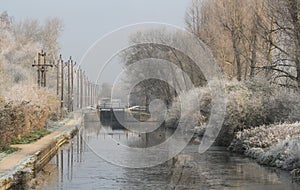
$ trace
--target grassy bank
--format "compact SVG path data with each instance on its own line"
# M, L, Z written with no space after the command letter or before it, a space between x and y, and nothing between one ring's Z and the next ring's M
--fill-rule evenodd
M49 134L51 134L49 133L51 132L46 129L36 129L34 130L30 133L27 135L22 137L20 136L14 138L11 142L11 144L29 144L36 141L45 136Z

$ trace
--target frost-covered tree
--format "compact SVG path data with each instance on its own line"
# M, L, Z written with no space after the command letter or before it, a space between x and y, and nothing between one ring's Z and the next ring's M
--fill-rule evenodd
M44 25L39 23L38 19L27 19L17 22L4 11L0 16L0 88L0 96L7 95L6 91L10 91L14 89L13 86L18 84L18 88L23 85L36 85L36 69L31 68L35 58L36 60L37 53L43 49L48 53L47 60L53 60L57 56L59 48L58 39L62 31L62 22L56 18L47 19ZM53 77L53 80L49 80L50 86L55 86L54 74L51 74L51 69L49 71L48 77ZM50 85L52 81L53 85Z
M187 9L185 20L187 29L197 36L210 46L217 60L222 67L225 73L230 79L235 78L239 80L253 79L257 75L263 76L272 82L281 86L299 88L300 86L300 5L299 0L247 0L243 1L237 0L193 0L191 6Z
M160 99L165 101L166 105L170 105L173 98L183 91L188 90L189 82L190 81L196 86L202 86L206 84L206 80L201 70L194 61L187 55L174 47L181 46L181 48L187 50L192 49L189 36L185 34L173 31L169 31L165 29L152 29L132 34L130 41L134 45L124 51L122 55L122 60L125 64L125 68L131 68L131 66L135 64L134 69L126 69L126 73L128 77L126 82L130 84L134 81L142 81L137 84L132 93L139 97L146 106L153 99ZM149 73L155 73L156 77L155 79L144 80L140 75L148 76L152 74ZM157 80L157 78L165 78L162 76L171 76L170 81L166 82L167 81ZM169 43L175 45L173 47L163 44L167 44Z

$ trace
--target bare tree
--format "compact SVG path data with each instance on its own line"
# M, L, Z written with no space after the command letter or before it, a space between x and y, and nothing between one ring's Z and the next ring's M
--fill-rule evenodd
M185 18L187 29L196 35L210 46L219 63L229 78L235 77L238 80L247 79L248 75L252 78L254 78L256 66L261 53L260 50L260 46L261 46L258 26L261 16L262 0L248 0L244 1L234 0L224 0L220 1L214 0L194 0L191 6L187 11Z
M264 32L261 36L267 44L268 49L267 60L268 64L264 65L262 68L266 70L273 82L282 86L289 87L293 87L300 88L300 22L299 18L300 10L299 8L300 4L298 0L265 0L264 3L264 13L266 14L265 19L261 22L260 26Z

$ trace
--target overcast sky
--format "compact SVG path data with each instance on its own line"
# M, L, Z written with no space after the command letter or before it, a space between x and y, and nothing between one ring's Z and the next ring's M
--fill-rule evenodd
M75 60L79 61L90 46L98 39L104 35L123 26L136 23L145 22L161 22L184 27L184 18L185 12L190 3L190 0L85 0L78 1L80 0L0 0L0 11L7 11L10 16L13 16L16 21L23 20L29 18L38 18L42 22L48 17L58 17L62 19L64 23L64 31L60 39L61 51L64 57L73 56ZM92 74L93 67L85 69ZM91 76L91 79L95 79L97 76Z

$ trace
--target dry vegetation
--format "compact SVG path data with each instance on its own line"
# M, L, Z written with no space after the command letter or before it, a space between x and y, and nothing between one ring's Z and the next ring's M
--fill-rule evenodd
M46 121L51 113L56 110L57 102L55 92L51 87L55 86L55 80L51 80L54 74L49 71L49 89L38 88L36 84L36 70L32 68L33 61L40 50L43 49L49 53L48 59L54 59L58 50L58 45L57 40L60 34L62 27L61 21L55 18L46 20L44 25L39 24L38 20L25 20L21 22L17 22L4 11L0 16L0 100L0 152L8 149L12 140L21 139L36 131L45 127Z
M40 97L40 102L36 101L30 101L30 99L24 99L20 102L16 101L1 101L0 104L0 151L7 149L12 141L13 140L22 138L29 135L30 133L39 129L44 129L47 120L51 113L56 109L57 103L54 97L56 96L51 96L49 92L45 92L42 90L32 90L31 92L34 97L36 91L39 92L38 97Z

